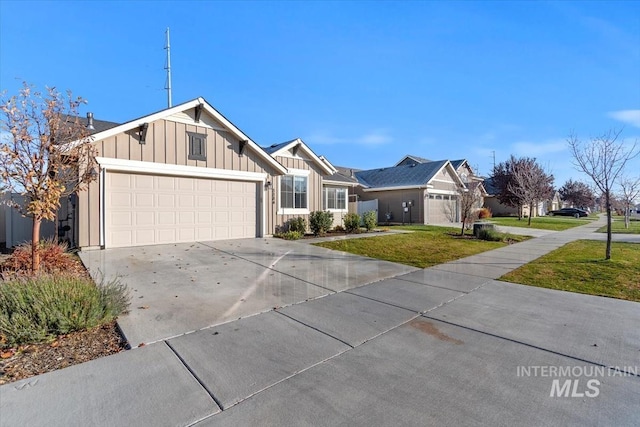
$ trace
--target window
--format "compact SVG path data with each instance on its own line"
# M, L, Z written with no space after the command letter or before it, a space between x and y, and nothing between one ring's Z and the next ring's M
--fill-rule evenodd
M283 176L281 179L281 187L280 192L281 196L280 205L281 208L296 209L308 209L307 200L307 176Z
M188 138L188 159L193 160L199 160L206 161L206 135L192 132L187 132Z
M346 199L346 195L347 193L345 188L331 188L323 187L323 204L325 210L347 210Z

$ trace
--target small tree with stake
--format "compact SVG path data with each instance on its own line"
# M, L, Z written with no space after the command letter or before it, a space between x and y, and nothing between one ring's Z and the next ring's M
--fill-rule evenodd
M38 249L40 237L40 227L43 220L54 220L62 198L85 188L95 177L95 150L90 142L90 132L78 117L78 107L85 102L82 98L73 98L69 91L65 97L54 88L47 88L44 94L35 90L25 82L18 95L6 99L3 93L0 105L2 115L0 124L5 135L0 142L0 174L2 178L1 191L21 193L25 198L24 205L12 204L21 214L33 218L32 239L32 269L34 273L38 271L40 262Z
M591 138L590 142L584 143L575 135L571 134L567 140L569 148L574 159L574 165L576 169L588 175L604 196L607 218L607 239L605 257L606 261L611 258L611 242L612 238L611 227L611 204L613 187L616 181L623 171L628 161L637 156L640 152L637 148L637 141L625 148L624 141L617 142L622 131L611 130L600 136Z
M620 188L620 198L623 205L625 214L624 217L625 223L625 227L627 230L630 226L630 213L631 207L633 203L636 198L640 197L640 177L634 179L627 177L619 177L618 184Z

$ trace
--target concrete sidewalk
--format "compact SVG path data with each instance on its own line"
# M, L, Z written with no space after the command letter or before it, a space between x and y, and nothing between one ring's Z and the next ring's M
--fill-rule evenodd
M636 407L640 399L640 309L638 303L511 284L494 280L507 272L575 239L588 238L601 224L589 224L423 270L419 270L291 306L220 325L104 358L0 387L0 425L293 425L578 425L639 425L640 417ZM555 368L568 367L583 375L567 378L531 373L531 367ZM566 380L572 381L561 397L554 396L554 381L563 386ZM332 289L346 288L336 282Z

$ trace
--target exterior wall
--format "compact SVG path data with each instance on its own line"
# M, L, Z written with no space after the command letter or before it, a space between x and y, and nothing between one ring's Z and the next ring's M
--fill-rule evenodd
M323 210L322 191L323 181L323 173L312 160L300 157L276 156L275 159L288 169L295 169L309 171L307 186L307 196L308 212ZM278 212L280 209L280 181L278 176L273 181L271 209L267 209L274 215L274 220L270 235L278 229L284 226L287 221L292 218L303 217L309 224L309 213L305 213L283 214Z
M491 210L493 216L518 216L518 207L511 207L500 203L496 196L492 196L488 197L485 197L483 206ZM528 206L523 206L523 216L528 216L529 210Z
M7 212L10 207L3 203L5 199L5 194L0 194L0 245L6 243L6 230L8 225L7 218Z
M213 118L206 116L199 125L170 120L158 120L149 124L144 145L141 144L137 129L125 132L103 140L94 141L98 156L111 158L170 164L252 172L268 173L267 181L275 183L272 167L247 147L243 155L239 155L239 140L223 129L221 123L217 126ZM78 246L83 247L99 247L100 203L100 180L91 183L88 190L79 193L77 210L78 232ZM206 161L188 160L188 132L207 134ZM273 233L275 218L267 189L261 194L267 208L264 234Z
M425 220L424 211L424 190L416 189L414 190L402 190L372 191L368 192L358 191L361 201L378 199L378 223L383 224L387 223L386 213L390 212L392 216L390 223L415 223L424 224ZM402 202L413 201L413 205L410 210L411 215L404 213L404 219Z
M2 226L2 233L0 233L0 237L4 237L0 241L5 243L7 248L10 248L32 240L32 232L33 222L31 217L22 216L18 210L12 206L2 204L0 207L0 218ZM56 236L56 224L52 221L44 220L41 222L40 235L41 240L50 239ZM10 196L4 196L16 203L23 205L25 200L23 195L17 194L13 194Z

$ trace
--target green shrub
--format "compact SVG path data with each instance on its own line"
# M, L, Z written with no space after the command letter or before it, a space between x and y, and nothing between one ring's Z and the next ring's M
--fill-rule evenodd
M478 239L488 241L502 241L503 237L501 234L493 229L485 228L483 228L478 231Z
M345 232L345 228L341 225L336 225L333 229L334 232Z
M364 213L362 217L366 230L369 231L373 230L377 225L377 212L375 211L368 211Z
M298 216L300 217L290 219L288 222L288 231L291 232L297 232L301 234L303 236L306 231L307 227L305 218Z
M127 288L117 278L105 283L103 279L98 287L88 278L66 276L39 275L35 277L4 282L0 284L0 341L4 347L47 341L59 335L94 327L111 321L128 309L130 298Z
M298 231L289 231L275 235L278 237L287 240L297 240L301 239L304 235L304 234Z
M355 213L349 213L344 216L343 220L345 229L347 233L353 233L358 231L360 226L360 221L361 219L359 215Z
M319 236L324 236L331 227L333 223L333 213L326 211L313 211L309 216L309 225L311 230L314 235Z

